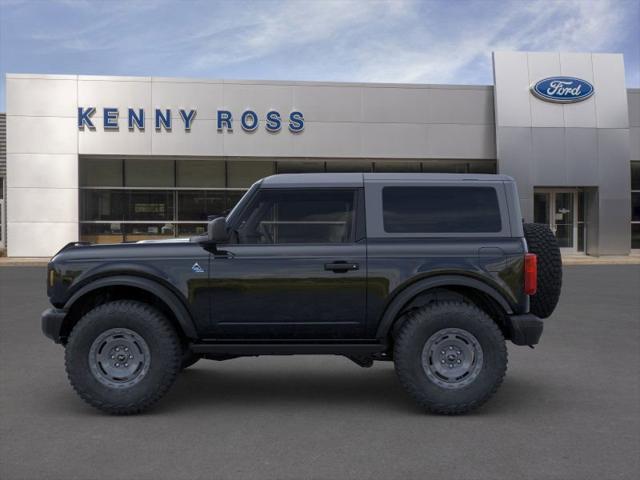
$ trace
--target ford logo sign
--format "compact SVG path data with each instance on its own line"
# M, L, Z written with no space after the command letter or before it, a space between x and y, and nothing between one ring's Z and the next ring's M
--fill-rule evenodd
M594 92L594 88L592 84L579 78L558 76L560 77L552 77L543 79L531 86L531 92L537 97L546 101L560 103L570 103L582 101L592 96Z

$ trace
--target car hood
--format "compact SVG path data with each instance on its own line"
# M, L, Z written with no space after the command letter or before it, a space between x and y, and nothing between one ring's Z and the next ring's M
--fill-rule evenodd
M153 256L160 254L158 249L189 244L191 242L189 238L173 238L164 240L146 240L135 242L107 244L94 244L86 242L72 242L66 245L52 257L51 262L56 263L70 261L95 260L99 259L103 260L107 260L115 258L131 258Z

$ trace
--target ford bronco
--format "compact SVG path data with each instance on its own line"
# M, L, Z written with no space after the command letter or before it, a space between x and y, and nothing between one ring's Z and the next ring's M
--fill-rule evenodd
M424 410L444 414L459 414L478 408L499 388L507 368L506 339L516 345L535 345L541 336L544 319L552 313L559 299L562 274L560 250L548 226L523 223L514 179L500 175L346 173L273 175L256 182L227 216L212 219L205 235L184 239L103 245L74 242L63 247L48 264L47 285L51 308L42 313L43 334L65 347L66 369L71 385L86 403L113 414L139 413L156 403L169 389L180 371L201 359L224 360L245 356L311 354L341 355L366 368L376 361L393 361L401 384Z

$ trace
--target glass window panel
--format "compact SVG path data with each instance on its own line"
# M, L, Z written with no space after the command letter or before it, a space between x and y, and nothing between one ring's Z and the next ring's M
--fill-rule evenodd
M126 218L128 220L146 221L173 220L174 216L174 210L173 206L174 196L174 191L139 190L128 191L128 214Z
M574 221L574 192L557 192L554 194L555 198L555 207L554 218L556 225L571 225Z
M549 206L550 193L538 193L534 193L534 222L548 225L550 224L549 217L549 212L550 204Z
M218 216L223 215L226 210L226 196L224 191L211 191L203 190L201 191L178 191L178 215L177 219L180 221L196 221L200 220L207 221L209 216Z
M467 163L464 163L452 161L432 160L434 161L426 161L422 162L422 171L426 173L467 173Z
M573 224L556 224L556 230L555 235L558 242L558 246L561 248L574 248L573 237Z
M230 161L227 163L228 173L228 188L248 188L256 181L260 179L274 174L275 170L274 162L270 161Z
M145 223L141 224L129 223L124 224L125 241L132 242L143 240L165 239L175 237L175 224L169 223L157 223L153 224Z
M284 160L282 161L278 160L277 165L277 173L315 173L324 172L324 161L288 161Z
M215 188L223 188L226 186L225 175L225 165L224 161L218 160L178 160L176 164L177 177L176 181L178 187Z
M577 195L578 195L578 221L580 222L584 222L585 220L585 211L586 193L583 191L579 191Z
M468 173L474 173L495 174L497 171L497 167L495 161L476 161L468 163Z
M98 186L119 187L123 186L123 159L103 159L81 158L79 163L80 173L80 186Z
M354 192L350 190L312 190L262 191L238 227L240 243L259 244L321 243L346 243L351 241L353 228L353 204Z
M632 192L631 196L632 198L632 221L640 221L640 192Z
M420 172L421 170L420 162L416 161L415 162L395 161L374 161L374 168L376 172L394 172L398 173L409 172Z
M631 161L631 189L634 190L639 190L640 192L640 162L635 161Z
M123 241L123 232L121 223L115 222L116 223L80 224L80 240L95 243L119 243Z
M640 249L640 223L635 223L633 224L632 225L632 244L631 248L636 249Z
M385 231L391 233L451 233L499 232L501 228L500 210L495 189L490 187L383 187L383 217Z
M586 227L585 223L581 222L578 222L578 228L577 226L578 234L578 243L577 248L578 252L584 252L585 250L585 233Z
M80 220L94 221L107 220L115 220L119 221L126 218L127 203L126 192L121 190L98 190L82 189L80 192Z
M127 159L125 162L125 186L132 187L172 187L175 185L174 176L174 161L155 159Z
M188 237L205 234L207 231L207 223L203 223L199 224L177 224L177 237Z
M336 161L326 161L326 172L372 172L372 161L348 161L338 160Z

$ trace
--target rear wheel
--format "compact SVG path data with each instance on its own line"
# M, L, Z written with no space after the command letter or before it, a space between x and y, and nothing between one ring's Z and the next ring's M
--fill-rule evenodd
M106 303L90 311L74 326L66 346L65 360L68 377L73 387L83 400L102 411L115 414L130 414L142 412L157 402L167 391L173 383L181 367L182 351L178 336L170 322L158 311L146 304L135 301L124 300Z
M560 250L555 236L546 224L527 223L523 225L525 237L527 242L529 252L536 254L537 258L538 271L537 290L536 294L530 297L530 312L541 318L547 318L553 313L559 300L562 286L562 262Z
M394 345L395 368L401 383L418 404L430 412L444 414L462 414L478 408L490 398L502 382L507 367L507 352L504 337L494 321L484 312L472 305L461 302L442 302L419 309L409 314L409 318L401 326Z

